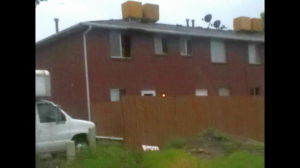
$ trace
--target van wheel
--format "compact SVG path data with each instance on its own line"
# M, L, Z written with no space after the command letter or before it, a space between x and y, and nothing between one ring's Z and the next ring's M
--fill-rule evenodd
M75 143L75 148L77 152L81 150L87 146L88 144L88 143L87 139L85 135L81 135L83 136L78 136L73 139Z

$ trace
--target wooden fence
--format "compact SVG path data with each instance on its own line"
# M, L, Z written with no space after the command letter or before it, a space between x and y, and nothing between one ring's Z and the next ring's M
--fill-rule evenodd
M92 121L95 122L96 126L96 135L98 136L119 137L123 138L124 136L124 124L122 108L122 102L105 102L103 103L97 103L91 104L92 116Z
M264 97L260 96L244 97L240 96L218 97L210 96L206 97L184 96L164 97L157 97L124 96L122 102L102 103L100 106L94 105L93 110L97 119L101 124L97 126L97 135L104 136L119 136L123 137L127 147L132 148L140 148L142 144L149 145L162 146L169 137L176 136L188 137L202 131L208 127L214 127L228 134L246 137L264 142ZM112 114L105 117L105 113Z

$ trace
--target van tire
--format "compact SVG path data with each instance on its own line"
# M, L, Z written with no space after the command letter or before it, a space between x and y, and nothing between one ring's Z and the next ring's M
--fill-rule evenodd
M77 152L78 151L80 150L80 146L87 146L88 144L88 143L87 139L86 134L81 134L79 135L75 135L72 139L75 143L75 147Z

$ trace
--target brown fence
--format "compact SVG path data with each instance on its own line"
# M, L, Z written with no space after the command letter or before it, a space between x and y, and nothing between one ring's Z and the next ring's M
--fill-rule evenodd
M183 96L165 97L157 97L125 96L122 102L102 103L93 105L93 111L97 124L97 135L123 137L127 147L132 148L140 148L142 144L149 145L154 145L161 146L169 137L176 136L188 137L202 131L208 127L214 127L228 134L241 136L262 141L264 141L264 96L243 97L239 96L219 97L208 96L208 97Z
M119 137L124 137L124 126L123 117L122 106L122 102L105 102L103 103L97 103L91 104L92 116L92 121L95 122L96 126L96 135L98 136Z

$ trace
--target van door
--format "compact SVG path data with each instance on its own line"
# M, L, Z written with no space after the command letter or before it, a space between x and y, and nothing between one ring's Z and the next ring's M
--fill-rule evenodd
M53 141L56 145L54 149L57 151L64 151L66 148L66 143L69 139L70 141L70 120L65 114L61 112L61 109L55 106L52 106L56 112L57 116L56 115L57 119L55 127L56 131L55 130L52 134Z
M69 140L69 122L64 114L62 113L58 107L53 104L49 103L37 103L37 108L39 116L39 120L40 124L38 129L38 133L37 133L40 139L40 143L39 144L42 151L50 152L54 152L63 151L65 150L66 141Z
M37 103L36 106L36 142L37 140L36 146L36 150L43 153L44 152L50 152L53 146L52 140L53 126L54 125L56 120L51 118L51 114L48 110L47 105L42 103Z

